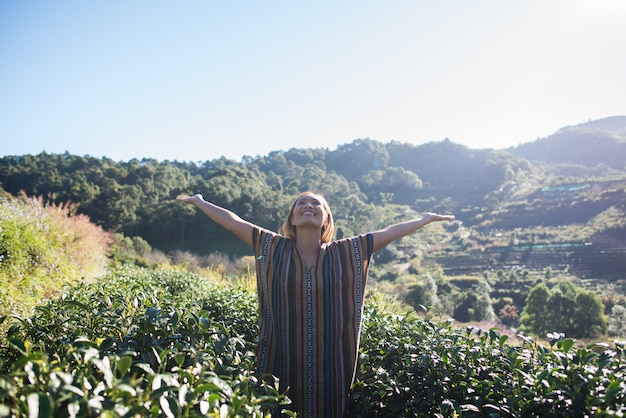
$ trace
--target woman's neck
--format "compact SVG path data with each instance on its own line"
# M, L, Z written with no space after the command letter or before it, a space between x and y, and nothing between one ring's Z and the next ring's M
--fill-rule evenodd
M315 262L317 258L321 244L321 232L318 230L308 230L305 229L297 231L296 244L301 255L304 259L307 268L310 268Z
M319 248L321 243L321 239L320 234L304 234L299 231L296 238L296 243L300 249L306 252L311 252L315 251L316 252Z

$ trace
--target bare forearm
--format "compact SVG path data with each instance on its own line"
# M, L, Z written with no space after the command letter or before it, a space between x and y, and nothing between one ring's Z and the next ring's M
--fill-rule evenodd
M243 221L238 215L231 211L214 204L205 200L197 200L193 204L212 220L223 227L230 230L238 223Z
M399 238L403 237L417 231L429 223L431 222L423 218L419 218L403 222L389 226L385 229L393 235Z
M384 247L393 241L415 232L427 224L428 222L422 218L391 225L381 230L374 233L374 252Z
M373 233L374 237L374 252L384 247L393 241L415 232L428 224L432 222L437 222L446 220L450 221L456 219L451 215L439 215L432 213L428 213L421 218L411 220L391 225Z
M244 220L236 214L229 210L202 199L204 198L198 194L191 197L185 195L181 195L176 198L178 200L188 204L192 204L202 211L207 216L212 220L221 226L230 231L245 243L251 246L252 244L252 229L254 225Z

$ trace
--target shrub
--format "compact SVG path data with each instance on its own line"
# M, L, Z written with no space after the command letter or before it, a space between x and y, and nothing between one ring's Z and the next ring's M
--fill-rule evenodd
M276 382L259 378L254 370L258 315L255 294L243 288L214 283L188 272L153 270L125 267L113 272L92 283L83 283L68 289L61 297L38 306L32 317L17 321L0 343L0 416L111 416L182 417L213 416L264 417L278 412L289 400L278 391ZM525 336L519 346L509 345L505 334L473 327L454 329L449 322L424 321L411 311L402 313L387 299L373 297L365 306L359 363L348 412L349 417L548 417L619 416L626 406L624 342L577 347L574 340L552 332L546 347Z
M76 207L71 205L44 205L43 199L20 199L0 198L0 303L0 315L28 313L34 304L50 297L65 284L72 284L83 278L90 278L103 274L107 263L108 235L99 227L91 223L85 215L76 215Z
M82 284L71 289L59 299L37 307L33 317L23 320L9 330L7 342L0 347L0 416L130 416L174 417L183 416L264 416L288 401L277 390L277 384L260 380L254 373L254 350L256 333L256 304L254 296L236 289L216 286L192 274L173 271L151 271L134 268L123 268L92 284Z
M544 335L548 332L556 331L565 333L568 337L581 338L596 338L605 334L607 330L607 319L604 313L604 306L601 300L593 291L589 291L575 287L570 281L561 280L552 290L543 284L538 284L529 291L520 321L520 329L534 335Z
M487 330L471 327L458 330L453 329L450 322L439 323L421 320L415 315L402 316L381 314L375 305L368 304L365 312L359 368L351 399L349 416L360 417L551 417L618 416L626 405L626 386L623 382L626 365L624 361L624 344L617 341L614 351L605 344L592 345L586 348L576 348L573 339L565 339L562 334L551 334L548 348L524 337L522 346L507 345L508 336L499 334L495 329Z

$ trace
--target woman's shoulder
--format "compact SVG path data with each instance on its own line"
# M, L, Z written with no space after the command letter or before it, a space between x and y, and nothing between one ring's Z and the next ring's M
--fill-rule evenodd
M370 240L371 240L372 233L371 232L367 232L367 233L356 235L349 237L338 239L332 241L327 245L351 245L351 243L358 242L366 242Z
M255 225L253 229L253 242L257 243L256 242L268 240L289 240L289 239L278 233L262 227Z

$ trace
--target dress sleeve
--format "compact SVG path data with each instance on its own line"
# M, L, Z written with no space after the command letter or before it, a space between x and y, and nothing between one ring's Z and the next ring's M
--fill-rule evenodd
M369 264L369 262L373 253L373 235L370 231L368 233L337 241L337 243L343 243L339 245L345 245L351 247L354 255L360 262Z
M265 255L269 248L270 241L279 236L279 235L273 232L263 228L254 225L252 232L252 236L253 250L255 259L260 259L258 258Z

